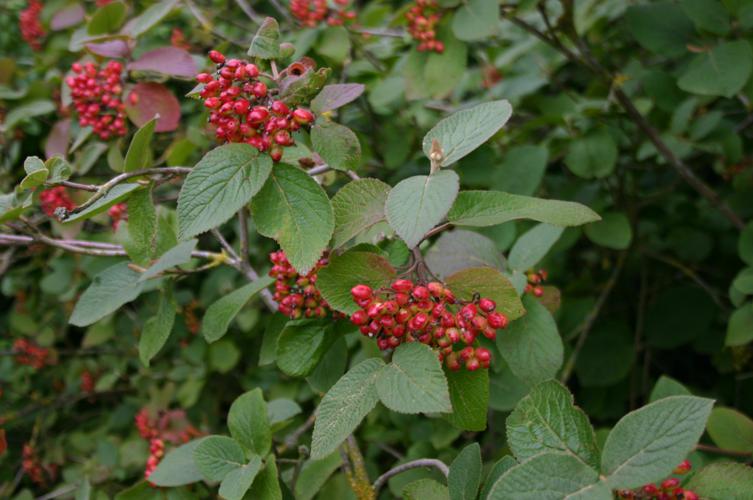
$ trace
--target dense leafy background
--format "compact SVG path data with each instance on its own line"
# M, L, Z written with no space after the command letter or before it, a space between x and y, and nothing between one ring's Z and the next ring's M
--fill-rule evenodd
M211 48L243 57L265 14L280 19L282 39L333 71L328 83L363 83L363 96L329 114L353 131L359 144L338 145L325 125L311 132L311 145L332 167L399 186L395 191L375 180L357 186L343 173L327 172L320 186L292 167L273 166L272 181L318 199L307 219L288 213L270 181L232 178L214 195L232 197L214 210L200 198L175 204L181 182L165 182L150 192L158 207L133 234L152 234L150 241L129 241L125 227L114 233L105 214L72 224L42 223L49 235L132 245L131 259L145 265L177 244L157 227L176 227L189 246L163 257L164 269L185 263L193 246L219 253L217 239L202 231L223 223L251 199L250 264L264 273L276 239L302 269L312 266L334 232L332 246L342 246L358 234L365 243L392 227L411 246L445 217L457 227L434 238L426 262L449 283L472 283L469 294L493 279L487 271L460 270L479 265L506 270L517 287L531 266L549 271L543 299L523 298L527 314L499 338L487 394L469 381L439 378L424 397L404 398L384 376L371 387L370 375L381 367L373 342L356 335L343 336L329 325L302 333L269 313L256 293L245 274L223 265L167 283L144 282L118 258L74 255L39 244L0 248L0 415L8 446L0 455L0 494L31 498L58 487L105 499L139 482L149 450L133 424L141 407L185 409L188 419L205 434L231 434L236 441L214 436L199 443L190 466L178 456L166 484L183 484L178 474L221 480L220 494L230 497L258 474L250 496L274 482L273 461L258 469L274 438L281 477L290 485L298 444L286 440L315 410L346 423L302 436L314 456L296 476L295 497L353 498L334 446L351 432L347 419L368 414L357 435L371 480L400 460L435 457L451 464L450 498L473 498L458 484L479 484L481 451L484 477L505 477L482 491L512 499L550 470L565 470L571 484L542 484L556 498L596 482L595 468L606 474L634 466L630 427L646 428L639 418L664 419L659 402L608 432L626 413L663 397L691 394L717 400L702 441L749 462L753 448L753 293L753 212L751 3L743 0L609 1L439 2L450 9L439 29L447 47L443 55L418 53L403 30L404 4L376 0L357 4L359 29L298 27L272 3L253 2L250 20L238 1L125 1L123 13L99 14L93 2L46 1L41 18L48 32L41 52L21 43L16 17L26 2L10 0L0 6L0 192L10 193L24 177L24 158L58 153L61 133L69 126L72 145L66 153L77 181L100 184L120 172L154 165L197 166L183 186L210 174L222 159L204 155L215 146L200 102L184 97L195 86L191 77ZM130 80L162 107L153 135L127 153L130 140L75 142L78 129L68 121L62 79L82 53L85 37L114 32L141 14L123 30L136 40ZM504 98L514 109L504 129L505 104L468 124L480 147L467 154L453 148L459 163L431 178L441 192L432 209L410 205L417 177L429 173L427 131L453 111ZM689 442L662 445L665 470L610 477L609 487L633 487L668 474L699 438L709 406L706 399L678 399L666 412L686 410ZM710 498L742 498L753 489L750 471L742 466L716 462L691 479L692 486ZM537 404L558 404L563 427L581 438L569 455L552 435L544 455L521 438ZM392 478L382 495L441 499L440 474L418 468ZM44 462L61 465L57 481L42 488L19 475L22 444L33 442ZM55 364L38 371L15 364L10 346L20 336L52 349ZM602 216L597 223L567 205L528 205L524 198L466 192L449 208L458 185L464 190L489 190L583 203ZM333 304L338 309L338 284L359 268L369 280L389 279L390 271L351 255L338 276L332 268ZM241 404L267 419L275 436L233 424L231 403L246 392ZM182 30L190 56L150 59L142 54L169 46L174 29ZM267 160L235 147L236 176L271 168ZM489 404L488 425L458 411L464 395ZM394 238L382 243L385 256L396 266L407 259L405 247ZM728 454L692 452L695 470ZM235 244L241 235L235 218L220 228L225 238ZM596 429L595 435L564 389L549 378L563 380ZM217 488L196 486L169 494L205 497ZM406 366L431 372L418 353L405 353ZM162 495L142 484L121 499ZM84 371L97 377L93 394L80 390ZM434 129L449 145L460 125ZM446 412L450 399L457 413L437 419L414 412ZM365 389L359 401L340 402L353 386ZM324 97L312 107L319 113L340 106ZM151 119L133 108L131 130ZM95 275L106 270L103 286L85 291ZM482 212L486 204L508 207L505 213ZM73 13L79 6L86 12L89 29ZM131 196L128 210L150 209ZM275 350L275 337L297 339ZM290 238L290 223L300 231L301 239ZM228 469L229 456L246 464ZM76 203L89 195L76 191Z

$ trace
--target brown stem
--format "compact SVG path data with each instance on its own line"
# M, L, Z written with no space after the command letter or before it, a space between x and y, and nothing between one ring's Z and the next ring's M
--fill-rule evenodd
M434 468L444 475L445 479L449 474L449 469L445 463L436 459L419 459L396 466L383 474L373 483L373 489L377 495L383 485L392 477L408 470L416 468Z
M749 452L735 450L723 449L715 446L702 444L700 443L696 445L696 450L711 453L730 456L732 457L749 458L753 455L753 453Z

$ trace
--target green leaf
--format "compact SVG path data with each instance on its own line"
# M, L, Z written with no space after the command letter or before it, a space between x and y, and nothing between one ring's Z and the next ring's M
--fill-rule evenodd
M632 229L629 221L624 213L605 213L602 220L585 226L585 234L591 241L599 245L612 249L623 250L629 248L632 238Z
M733 281L732 286L737 290L741 292L746 295L750 295L753 294L753 267L749 267L743 269L738 273Z
M259 456L255 455L251 457L248 463L227 473L222 481L218 492L220 497L227 500L242 500L254 481L261 468L262 462Z
M485 236L475 232L461 229L456 229L451 231L443 232L436 242L427 252L425 260L432 272L441 278L445 278L454 273L470 267L488 267L500 270L504 269L504 258L497 248L495 242Z
M253 482L247 498L262 500L282 500L282 492L279 484L278 475L278 471L275 460L275 454L269 454L265 460L265 466Z
M198 445L193 452L194 463L206 480L211 481L222 481L230 472L243 466L245 462L244 452L240 445L233 439L225 436L214 435L204 438Z
M462 430L481 431L486 430L489 401L489 370L479 370L472 372L465 370L458 371L445 371L451 403L453 412L442 416L454 426Z
M491 172L492 176L491 186L498 190L513 194L530 196L537 191L547 167L548 161L548 150L545 146L523 145L512 147L506 151L501 165Z
M327 122L313 126L310 134L313 150L331 167L338 170L356 169L359 165L361 160L361 147L357 136L351 129L333 122Z
M739 346L747 344L753 340L753 304L747 303L735 310L731 315L728 322L727 331L725 341L725 346Z
M705 467L696 473L685 486L688 490L695 492L700 498L732 500L748 500L753 489L753 468L735 462L715 462Z
M225 335L231 322L251 298L275 281L272 277L264 276L222 297L209 306L203 318L201 330L204 337L208 343L217 341Z
M458 299L465 300L471 300L474 294L478 293L483 297L489 298L496 302L498 311L504 314L511 320L521 317L525 312L523 305L511 282L498 270L486 267L476 267L462 270L455 273L446 278L446 284Z
M479 487L481 482L482 466L481 450L478 443L472 443L464 448L450 465L448 478L447 478L449 490L450 500L476 500Z
M514 375L524 382L533 385L554 377L562 365L563 359L563 344L558 332L556 324L549 311L536 299L528 295L523 298L523 304L527 312L523 317L512 322L506 331L498 332L496 342L499 349Z
M324 458L335 450L357 427L363 419L376 405L379 399L375 385L375 381L385 363L380 358L372 358L364 361L354 367L343 376L326 394L319 405L315 422L311 447L311 458L316 459Z
M138 282L139 274L129 268L127 262L121 262L105 269L96 275L89 286L80 297L69 320L70 324L77 326L87 326L114 312L123 305L136 299L140 294L143 288L143 283Z
M459 111L440 121L423 138L423 150L426 156L430 156L433 140L437 139L442 149L442 155L441 166L449 166L473 151L493 136L509 119L512 113L512 108L507 100L499 100L477 105L471 108Z
M432 479L425 478L410 483L405 486L402 492L402 498L405 500L450 500L450 495L447 487Z
M119 29L126 17L127 8L125 4L121 2L112 2L95 10L87 25L87 33L90 35L97 35L113 33Z
M382 368L376 380L376 387L379 397L383 404L392 410L402 413L422 413L442 412L447 413L452 411L447 381L435 351L422 343L409 343L400 345L394 352L391 363Z
M288 375L295 377L304 377L310 374L318 364L324 354L338 337L333 331L331 321L319 320L295 320L289 322L281 332L277 342L276 361L279 368Z
M289 261L300 274L307 274L319 259L327 246L334 230L334 217L329 198L320 185L303 171L298 168L284 164L277 164L263 188L253 200L252 209L258 232L277 241L285 252Z
M173 299L171 290L169 288L160 294L160 300L156 314L145 322L139 341L139 355L140 359L145 366L149 366L151 360L162 348L168 339L173 328L176 312L176 305Z
M128 205L128 217L127 222L128 238L124 245L127 254L134 262L142 266L147 266L156 255L157 234L158 224L156 210L153 202L151 189L136 190L129 198Z
M72 173L71 165L64 159L57 156L50 158L45 162L45 166L49 172L49 182L54 183L58 183L69 179Z
M320 393L325 393L330 390L345 372L348 362L348 347L344 337L339 337L326 352L313 372L306 379L312 389ZM345 334L350 333L355 327L347 322L339 322L335 327L337 332L341 331Z
M573 455L556 452L548 452L539 454L520 464L516 465L508 470L498 479L489 492L488 500L558 500L576 498L572 495L598 482L599 477L598 472L585 464ZM611 495L605 496L592 496L591 500L611 500Z
M511 455L505 455L494 464L484 480L484 484L479 497L481 500L485 500L489 498L489 493L494 484L502 475L518 463Z
M141 274L139 281L143 281L157 276L163 272L179 265L187 263L191 260L191 256L198 242L195 238L180 243L166 252L151 266ZM130 211L129 216L130 219Z
M265 59L275 59L279 57L279 47L280 39L279 26L276 20L271 17L266 17L259 29L254 36L246 55L258 58Z
M137 38L150 29L158 24L176 7L180 0L161 0L145 10L138 16L130 20L123 30L123 33L129 35L133 38Z
M627 10L626 17L628 28L640 45L655 53L671 57L681 55L687 51L686 46L692 39L694 35L694 28L692 23L684 14L682 10L676 3L668 1L662 1L632 6Z
M265 456L269 453L272 443L272 437L267 408L261 389L257 388L241 395L231 405L227 418L227 423L231 436L246 449L257 455Z
M124 165L124 171L129 172L149 167L152 155L151 148L151 143L155 128L156 118L152 118L135 132L125 156Z
M105 195L83 210L75 213L64 219L63 222L68 223L89 219L100 213L104 212L112 206L125 200L135 191L143 187L137 183L123 183L115 186L111 189Z
M732 97L740 91L748 80L753 70L753 50L749 42L744 39L731 42L723 42L710 51L697 54L680 77L677 83L679 88L688 92L702 95Z
M328 265L319 271L316 284L317 288L327 302L333 309L347 314L351 314L359 309L350 292L353 287L358 284L366 284L374 289L381 288L389 284L396 277L396 272L386 258L374 253L359 251L355 249L346 252L339 256L332 256Z
M342 463L341 455L338 452L334 452L327 457L320 460L309 460L304 464L295 487L295 494L294 498L297 500L309 500L315 497L321 488L333 472L339 468Z
M749 453L753 453L753 419L734 409L723 407L717 407L712 410L707 423L707 431L716 445L724 449Z
M450 223L461 226L491 226L514 220L525 219L531 219L540 222L561 226L576 226L599 220L599 215L589 208L578 203L555 200L546 200L537 198L515 195L497 191L464 191L459 193L456 201L447 216Z
M194 450L207 438L202 438L191 441L168 452L148 479L149 483L162 487L175 487L193 483L202 480L202 475L194 460Z
M528 395L521 400L506 421L507 437L509 445L518 460L523 461L543 452L558 451L571 454L586 465L595 469L599 468L599 451L594 431L586 414L579 408L574 405L573 397L565 386L554 380L550 380L535 386Z
M13 107L5 116L3 123L0 126L0 131L7 132L14 129L15 126L33 117L44 115L54 112L57 108L51 100L41 99L28 102L22 105Z
M390 189L389 185L379 180L366 178L355 180L347 184L337 192L331 201L334 214L335 226L332 241L333 248L338 248L362 232L385 219L385 205Z
M79 486L76 491L75 500L90 500L91 493L92 489L88 477L85 477L81 482Z
M348 30L341 26L334 26L323 31L317 41L315 48L318 53L323 57L338 65L344 63L351 51L351 44Z
M671 396L649 404L624 416L611 431L604 445L601 462L601 473L607 476L606 482L612 489L632 488L662 479L670 474L676 465L682 461L693 448L702 434L713 405L713 400L689 396Z
M728 34L730 27L730 22L729 15L722 3L717 0L681 0L680 5L685 13L693 22L698 29L722 36Z
M364 92L365 88L364 84L354 83L348 83L344 84L333 84L324 86L317 96L311 102L311 109L314 113L319 114L339 108L355 100Z
M44 184L48 177L49 173L43 161L39 158L35 156L27 157L24 163L24 168L26 175L20 184L20 189L32 189Z
M250 201L264 185L272 170L272 162L268 155L260 155L257 149L247 144L229 144L215 148L204 156L187 176L179 194L177 208L180 240L184 240L211 229L225 222Z
M464 41L475 41L484 39L494 35L498 31L500 20L500 11L498 2L494 0L471 0L463 4L455 13L452 18L452 26L453 32L458 39Z
M683 385L674 379L663 374L657 381L650 395L649 402L653 402L666 397L681 395L692 395L690 391Z
M564 161L570 170L576 175L585 179L606 177L612 173L616 164L618 153L617 145L609 133L605 131L599 131L571 142L569 149Z
M459 187L459 179L456 173L450 170L444 170L429 176L413 176L398 183L390 192L387 198L385 208L387 220L396 233L405 241L409 248L415 248L426 233L441 221L449 211L458 193Z
M468 50L467 44L458 41L448 28L440 27L439 39L445 43L445 50L442 54L419 52L414 47L408 55L404 65L402 74L405 81L405 95L407 99L412 100L427 98L441 99L450 95L453 90L458 86L466 73Z
M523 272L537 264L545 256L560 237L564 229L560 227L547 224L538 224L519 237L515 244L510 251L508 259L508 264L511 269Z

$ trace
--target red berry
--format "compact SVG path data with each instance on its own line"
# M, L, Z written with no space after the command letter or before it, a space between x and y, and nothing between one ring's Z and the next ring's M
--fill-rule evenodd
M496 303L492 300L487 298L483 298L479 299L479 308L483 311L488 313L493 311L496 307Z
M315 118L312 112L306 109L301 108L297 108L292 115L294 120L301 125L305 125L309 124L314 121Z
M492 312L487 315L487 320L489 325L493 328L498 329L502 329L507 327L508 321L507 317L502 314L498 312Z
M373 294L373 290L367 285L361 284L357 285L351 289L351 294L356 298L362 299L371 298Z
M662 489L667 490L673 489L680 485L680 481L676 478L668 478L661 483L661 487Z
M686 459L674 469L673 473L676 474L681 475L687 473L690 469L691 471L692 466L689 460Z
M413 283L409 280L403 279L399 279L392 283L391 288L397 292L402 293L409 293L413 287Z
M221 53L215 50L213 50L209 52L209 57L214 63L221 64L225 62L225 56Z

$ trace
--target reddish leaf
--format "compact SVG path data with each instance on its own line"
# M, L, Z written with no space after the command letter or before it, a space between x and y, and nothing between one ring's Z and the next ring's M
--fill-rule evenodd
M170 90L162 84L150 82L142 82L134 86L126 99L126 111L131 121L140 128L157 114L160 116L156 123L155 132L161 132L173 131L177 128L180 118L180 106L178 100ZM130 97L135 94L136 98Z
M128 65L128 70L151 71L163 74L189 78L194 78L198 70L196 63L190 54L184 49L171 46L167 46L152 50L142 54L139 58Z
M0 456L4 454L6 452L7 448L7 443L5 429L0 428Z
M365 86L361 84L332 84L324 87L321 91L314 99L311 104L312 110L317 113L321 113L333 110L351 102L358 98L364 92Z
M118 39L114 39L99 43L90 43L86 44L87 50L92 53L103 57L114 58L122 58L127 56L130 52L130 47L126 41Z
M52 18L50 22L50 27L52 31L60 31L76 25L83 21L85 16L85 11L83 7L80 3L76 3L67 6L57 11Z
M56 122L47 138L45 145L45 157L48 159L56 155L65 158L67 153L68 146L70 139L70 133L71 119L64 119Z

